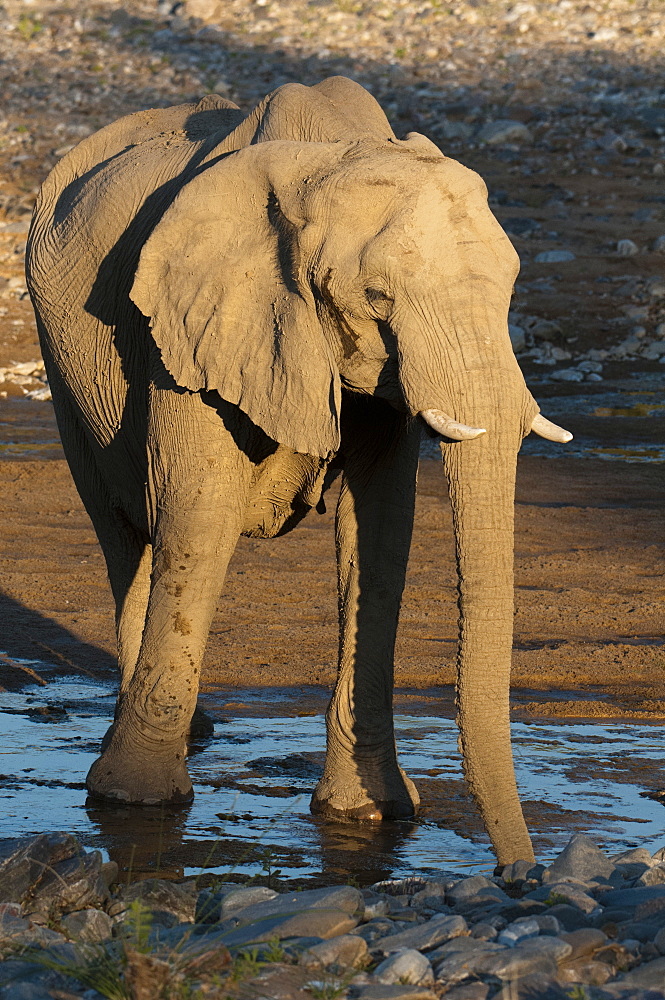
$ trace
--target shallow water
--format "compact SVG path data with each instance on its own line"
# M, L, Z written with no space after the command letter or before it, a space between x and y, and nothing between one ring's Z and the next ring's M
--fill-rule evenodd
M321 821L309 815L309 798L323 763L324 727L322 715L283 717L234 715L230 702L218 718L214 737L189 757L196 798L191 807L177 810L102 808L87 801L83 780L112 716L115 695L109 687L69 677L19 693L0 692L0 771L0 839L59 829L76 833L85 845L103 848L130 878L158 872L168 878L205 872L281 875L284 879L373 882L385 877L450 870L464 872L490 871L494 865L485 837L464 796L454 721L420 715L395 716L401 762L415 780L423 797L423 816L416 822L385 823L379 828ZM513 723L513 739L518 781L540 861L556 854L573 832L584 831L612 853L640 844L654 850L665 843L663 804L643 796L645 775L662 766L665 756L661 726L612 720L608 723Z
M575 434L574 440L562 450L561 445L554 445L532 434L523 441L522 450L524 454L551 457L592 457L630 462L665 462L665 377L659 373L634 372L632 377L613 380L604 383L554 384L547 377L531 380L530 385L545 414L557 423L571 427Z

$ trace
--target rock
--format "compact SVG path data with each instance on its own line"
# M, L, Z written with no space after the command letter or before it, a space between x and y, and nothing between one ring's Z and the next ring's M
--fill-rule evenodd
M98 909L89 908L69 914L61 919L61 926L66 936L71 939L84 942L100 942L110 939L112 935L112 921L106 913Z
M614 870L614 865L600 850L589 837L583 834L576 834L570 840L566 847L550 866L543 872L543 883L554 883L566 875L578 879L583 882L599 879L608 879Z
M151 909L153 922L168 927L183 923L193 923L196 907L196 897L192 892L170 881L158 879L147 879L122 888L121 898L126 905L138 900Z
M468 926L466 920L461 915L443 915L434 917L425 923L420 925L380 939L373 943L373 950L388 954L403 948L425 951L468 932Z
M665 278L657 276L649 279L646 283L646 290L651 297L658 298L665 297Z
M600 930L593 928L582 928L575 931L563 933L560 938L571 946L570 960L573 961L578 958L590 955L596 950L604 945L607 940L607 936Z
M436 994L427 987L421 986L375 984L361 989L358 995L358 1000L437 1000Z
M212 21L219 18L222 12L222 8L219 0L185 0L185 12L188 17L197 18L204 21Z
M653 886L665 883L665 865L660 864L652 867L644 871L637 879L636 885Z
M533 866L533 863L525 860L519 860L504 867L501 873L502 880L507 884L524 882L527 878L529 872Z
M551 373L550 378L555 381L570 382L581 382L585 380L585 373L575 368L559 369Z
M493 994L492 1000L571 1000L569 988L560 986L552 975L534 973L536 974L527 974L516 979L508 982L497 992Z
M535 918L531 917L524 917L512 922L500 932L497 939L497 943L512 947L527 938L538 936L540 932L540 928Z
M195 921L202 923L215 923L229 918L247 907L274 899L278 895L276 891L263 886L243 887L230 884L213 893L208 890L204 890L198 894L195 910Z
M654 946L658 949L660 953L665 955L665 927L662 927L657 933L654 938Z
M516 946L515 950L519 950L521 954L526 955L530 954L541 955L546 955L554 961L558 963L569 957L572 952L572 946L567 942L560 938L548 935L533 937L523 940Z
M352 934L361 937L370 945L384 937L397 933L405 928L401 926L396 926L395 922L387 918L380 918L375 918L368 922L353 929Z
M536 340L552 342L562 335L562 330L559 324L555 321L539 318L529 327L529 332Z
M379 982L385 984L403 983L413 985L431 985L434 981L434 976L431 965L427 958L415 949L404 949L389 956L373 971L374 978Z
M444 119L440 125L440 130L444 139L449 140L460 140L465 141L469 139L473 132L473 128L470 124L462 122L457 122Z
M487 1000L490 990L489 985L478 981L453 987L452 989L446 992L445 996L446 1000Z
M572 261L576 259L576 255L570 251L556 250L544 251L536 255L534 259L535 263L562 263Z
M368 897L363 891L364 903L365 907L364 914L364 920L368 921L380 916L384 916L389 913L390 909L387 897L377 893L373 893Z
M81 850L79 854L51 865L43 873L41 880L32 892L32 898L25 901L25 911L31 914L42 913L52 916L90 907L99 907L109 899L109 890L101 873L102 857L100 851L85 852Z
M511 142L530 142L532 138L531 131L521 122L503 119L488 123L481 128L476 135L477 141L484 144L495 145Z
M558 969L558 979L565 983L579 983L591 985L602 985L610 979L614 973L613 967L605 963L588 959L580 959L562 963Z
M541 934L560 936L563 932L563 928L562 926L555 916L548 913L539 914L534 917L539 927Z
M555 917L559 921L566 931L572 931L588 926L588 918L582 911L577 908L566 903L560 903L548 908L549 914Z
M655 989L662 990L665 984L665 956L643 964L623 975L619 981L622 986L637 987L645 989Z
M491 923L479 922L474 925L471 929L471 938L483 941L491 941L497 938L498 931Z
M579 370L589 374L599 374L603 371L603 366L601 362L590 360L584 360L575 367Z
M112 885L116 884L118 880L119 870L117 863L111 860L107 862L103 862L100 869L100 873L106 885L110 889ZM37 390L32 393L28 393L28 397L39 399L45 398L41 394L47 392L50 398L50 389Z
M446 904L446 891L444 886L438 883L431 883L431 885L421 890L412 896L410 903L412 907L420 907L445 913L450 913L450 908Z
M665 253L665 235L661 235L654 240L652 247L653 251L659 253Z
M235 915L241 926L270 916L306 914L320 908L341 911L356 918L350 926L355 926L364 913L364 901L360 891L350 886L335 886L328 888L285 893L276 896L272 899L245 907ZM319 935L326 938L330 935ZM310 932L317 935L317 931Z
M494 956L512 950L491 942L485 942L475 941L474 947L469 947L450 952L440 960L435 959L434 954L431 957L437 981L446 984L453 984L479 972L487 961Z
M0 233L5 234L23 234L28 232L30 224L30 218L14 222L7 222L0 224Z
M619 256L628 257L636 255L639 251L638 245L629 239L622 239L617 242L616 251Z
M315 936L325 940L347 933L357 925L357 918L340 909L319 907L311 909L304 909L298 912L273 914L262 918L244 922L234 929L226 931L223 935L223 942L229 948L236 948L268 941L274 939L281 940L292 937Z
M644 921L637 921L631 920L619 925L616 929L616 939L622 942L636 940L642 943L652 943L659 928L658 924Z
M358 968L366 964L369 954L367 944L362 938L356 935L340 935L312 946L301 952L299 958L299 964L307 968Z
M526 217L510 217L503 220L501 224L503 229L508 235L522 237L527 237L533 234L542 228L540 223L533 219Z
M665 885L660 884L655 886L616 889L610 889L602 893L599 900L603 907L632 908L638 907L648 902L660 906L665 906ZM640 918L644 919L645 913Z
M513 324L509 324L509 334L512 347L514 352L518 352L524 350L526 346L526 331L521 327Z
M71 858L84 850L76 839L67 833L43 834L33 838L24 838L0 843L0 902L10 902L23 901L30 892L36 892L44 877L46 871L55 864Z
M493 882L481 875L476 875L459 881L447 890L447 896L453 905L481 896L489 896L495 899L508 899L507 895Z
M590 914L599 907L597 901L586 892L583 885L565 881L546 883L541 887L529 894L527 898L537 900L547 901L554 900L559 903L564 902L576 907L584 913Z
M504 980L512 980L531 973L537 973L552 977L556 976L556 961L547 949L529 948L526 943L513 948L507 948L499 953L486 956L483 960L475 964L474 970L477 974L494 976ZM543 944L553 942L558 943L557 939L549 937L542 937Z

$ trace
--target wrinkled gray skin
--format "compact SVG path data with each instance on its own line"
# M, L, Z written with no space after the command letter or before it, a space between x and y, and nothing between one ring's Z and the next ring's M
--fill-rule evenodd
M115 723L86 781L91 794L109 800L149 804L190 800L186 744L210 622L238 534L272 537L291 528L317 503L337 467L343 470L336 525L340 620L339 677L327 715L327 762L311 803L316 813L370 820L411 816L418 807L418 792L397 763L392 720L393 653L412 527L421 411L434 407L487 433L474 441L441 441L453 509L459 576L460 631L458 717L465 772L501 864L534 856L517 796L510 745L508 703L513 611L513 510L516 454L537 410L510 348L506 313L519 261L487 205L484 182L416 133L398 142L375 99L352 81L334 77L312 88L289 84L272 93L247 117L224 98L128 116L85 140L60 161L41 189L29 239L28 277L62 440L75 481L104 551L116 604L121 683Z

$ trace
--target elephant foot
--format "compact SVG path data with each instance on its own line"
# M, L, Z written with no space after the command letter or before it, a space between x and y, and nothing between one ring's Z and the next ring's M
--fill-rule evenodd
M162 755L155 756L144 748L135 753L124 747L122 753L115 749L110 737L107 748L93 764L86 779L86 786L90 795L94 798L123 805L138 805L153 806L191 803L194 796L191 782L184 760L184 751L166 757Z
M189 732L187 737L188 741L195 741L208 738L214 734L214 721L208 713L206 712L197 704L190 722ZM104 735L101 742L101 752L104 753L110 744L115 730L115 722L113 722Z
M402 769L399 768L391 781L382 780L372 795L358 775L327 778L325 774L315 790L310 803L312 813L327 818L338 820L342 819L360 822L380 822L386 820L409 819L417 813L420 801L416 787Z

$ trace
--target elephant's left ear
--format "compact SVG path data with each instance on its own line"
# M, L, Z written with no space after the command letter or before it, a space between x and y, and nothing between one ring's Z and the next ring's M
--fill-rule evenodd
M238 406L274 440L298 452L327 457L339 448L340 379L334 355L317 318L316 305L301 262L302 192L311 174L343 154L339 144L310 144L294 142L265 142L237 151L205 166L179 193L143 247L130 298L148 318L165 365L179 386L192 390L216 390L222 398Z

